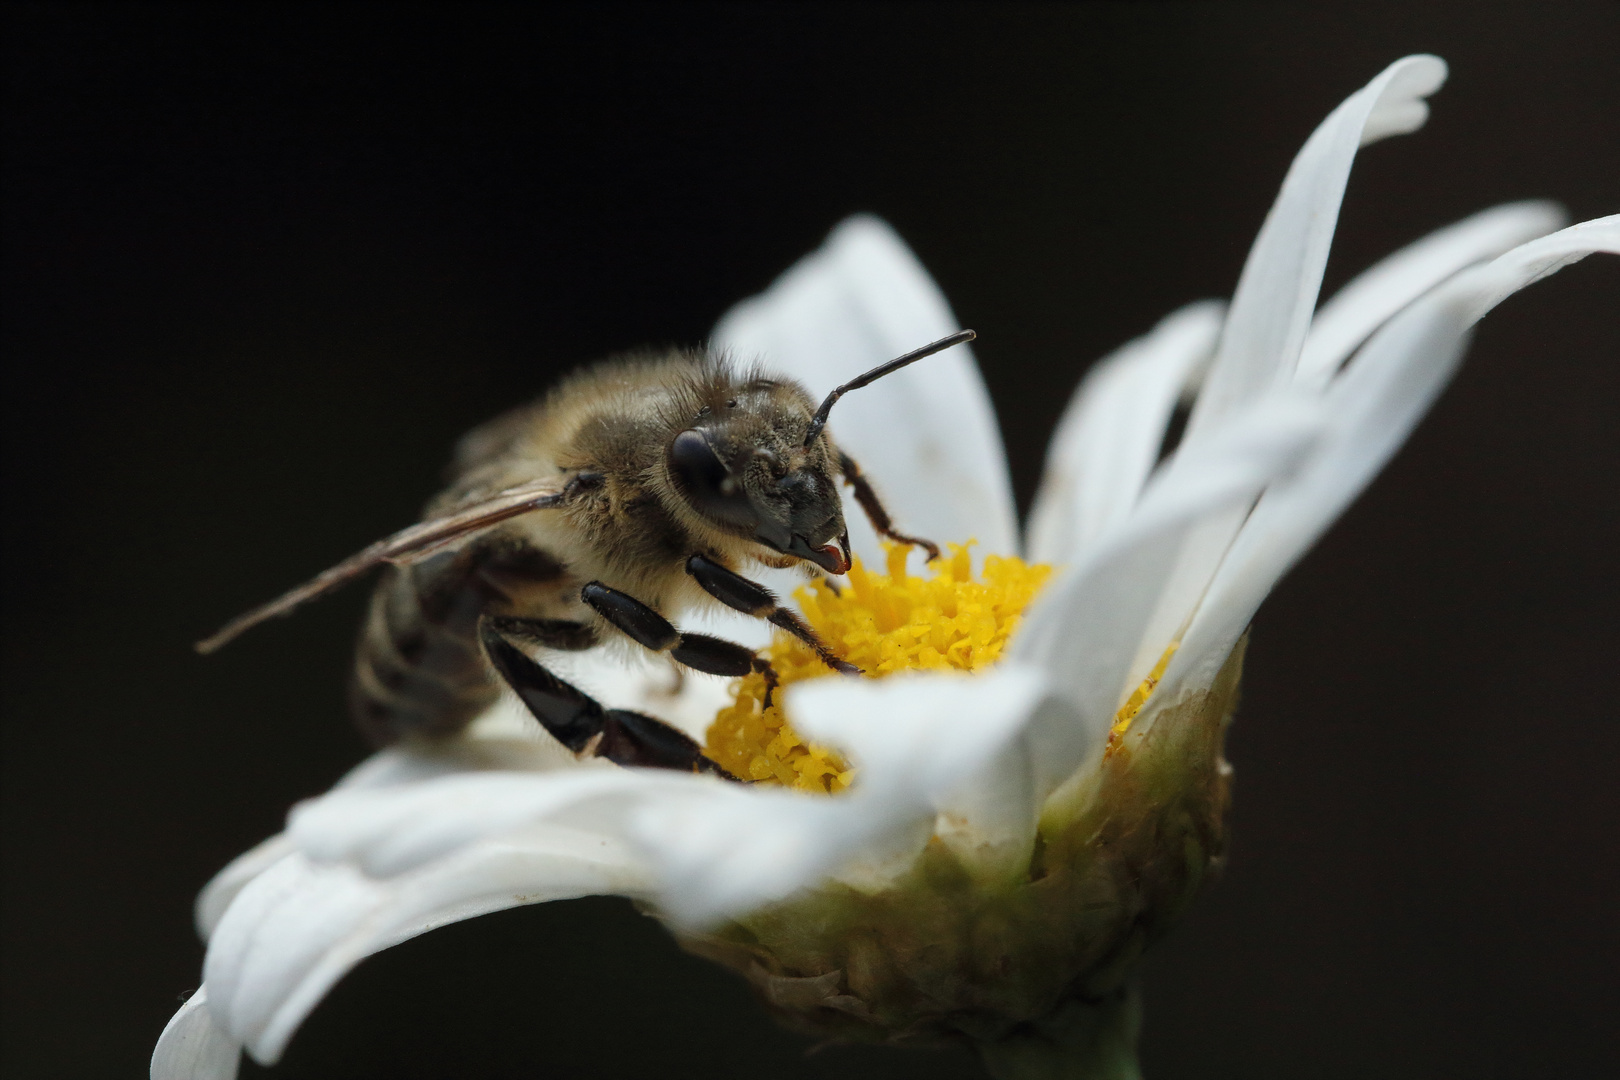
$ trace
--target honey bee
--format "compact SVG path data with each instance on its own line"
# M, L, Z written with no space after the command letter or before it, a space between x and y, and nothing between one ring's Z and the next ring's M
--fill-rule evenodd
M850 567L849 543L837 478L841 476L879 534L939 556L936 544L899 532L856 462L836 447L824 425L841 395L976 335L966 329L896 358L834 389L819 405L798 382L697 350L611 359L583 369L538 401L471 431L456 447L450 486L430 503L421 522L377 542L278 598L233 620L196 647L209 654L260 621L282 615L380 565L384 567L359 635L350 693L352 713L365 736L378 747L406 738L452 736L496 701L504 681L549 733L578 755L603 757L618 764L726 774L683 732L651 716L603 706L547 669L527 649L578 651L600 647L617 637L701 672L733 677L759 671L770 693L777 683L768 660L734 641L679 630L671 620L700 606L718 604L766 621L805 642L833 671L858 674L768 589L738 572L749 563L837 576Z

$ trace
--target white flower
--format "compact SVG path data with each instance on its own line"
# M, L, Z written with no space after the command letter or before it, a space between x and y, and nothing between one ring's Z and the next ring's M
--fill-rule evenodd
M1200 725L1216 734L1197 767L1219 771L1219 735L1244 631L1267 592L1393 455L1456 368L1472 324L1509 294L1594 251L1620 252L1620 217L1563 228L1549 203L1503 205L1435 233L1376 265L1318 308L1317 296L1349 169L1358 146L1420 128L1446 67L1434 56L1399 60L1331 114L1302 148L1254 245L1229 306L1207 301L1184 308L1092 368L1059 424L1028 532L1028 556L1062 568L1026 616L1005 661L985 674L812 681L785 691L798 730L843 752L860 770L851 790L833 798L572 758L508 704L447 745L390 748L361 765L330 793L294 808L286 830L230 864L199 897L198 923L209 943L204 986L166 1027L152 1060L155 1079L234 1077L241 1048L270 1064L323 995L362 957L446 923L517 905L605 892L645 900L696 946L724 951L724 926L771 910L778 924L835 883L850 896L882 896L903 881L925 851L943 851L976 882L1026 882L1050 821L1095 810L1106 741L1121 705L1168 654L1161 678L1130 731L1138 741ZM880 483L898 519L916 533L1015 554L1018 530L994 415L969 351L961 347L846 398L836 422L839 440ZM767 360L820 393L849 376L959 325L917 261L883 222L855 217L763 294L738 306L718 324L715 343ZM692 678L681 702L647 701L643 677L585 665L570 674L605 699L700 727L723 699L723 683ZM761 973L765 990L802 982L816 1005L881 1028L882 1005L850 991L839 972L792 979ZM1223 787L1200 795L1214 825L1186 887L1218 856ZM1175 406L1192 404L1182 442L1161 464L1158 455ZM1113 1067L1128 1076L1133 1033L1123 1005ZM856 551L875 558L877 539L857 516L850 519ZM1191 765L1171 763L1168 784L1190 783ZM1017 1061L989 1054L991 1067L1014 1076Z

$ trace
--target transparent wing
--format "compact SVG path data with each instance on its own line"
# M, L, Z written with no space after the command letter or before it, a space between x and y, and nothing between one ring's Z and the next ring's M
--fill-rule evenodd
M386 537L284 594L233 619L213 635L195 644L199 653L210 654L250 628L270 618L285 616L301 605L334 590L381 563L408 564L513 517L554 506L562 500L565 477L555 477L515 486L457 507Z

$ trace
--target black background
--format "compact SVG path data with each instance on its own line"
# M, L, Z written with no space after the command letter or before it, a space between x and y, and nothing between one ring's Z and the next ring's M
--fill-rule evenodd
M850 211L880 212L907 238L973 328L1026 508L1051 423L1086 364L1186 300L1227 293L1291 156L1321 116L1399 55L1429 49L1453 63L1427 130L1370 148L1354 172L1328 286L1427 230L1504 199L1555 196L1579 219L1615 211L1620 168L1620 6L1607 4L1443 7L630 7L588 10L220 7L10 8L6 35L5 286L5 1075L16 1077L135 1076L202 958L188 921L191 895L228 858L274 830L290 802L323 789L363 753L340 706L358 588L203 661L188 643L232 614L415 517L455 436L579 362L630 345L699 340L729 303L760 288ZM1620 265L1599 256L1509 301L1483 324L1466 369L1394 464L1269 601L1255 628L1244 704L1231 743L1238 784L1231 869L1149 964L1144 1059L1150 1077L1584 1077L1615 1069L1620 980L1616 517ZM757 1076L975 1076L969 1054L827 1049L776 1031L732 977L685 956L621 900L589 900L505 913L434 933L365 963L317 1011L274 1074L281 1077Z

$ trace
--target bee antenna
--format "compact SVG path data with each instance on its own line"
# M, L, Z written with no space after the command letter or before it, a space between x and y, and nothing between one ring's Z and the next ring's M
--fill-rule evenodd
M852 380L833 389L824 400L812 418L803 446L807 448L819 437L823 430L832 407L844 394L863 387L914 362L956 345L974 340L977 332L969 329L964 329L914 350L872 369Z

